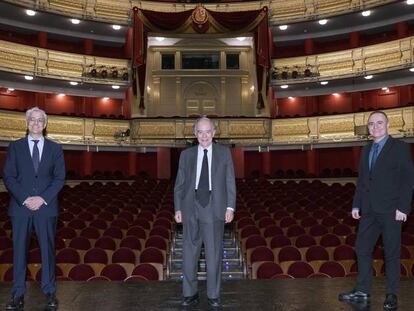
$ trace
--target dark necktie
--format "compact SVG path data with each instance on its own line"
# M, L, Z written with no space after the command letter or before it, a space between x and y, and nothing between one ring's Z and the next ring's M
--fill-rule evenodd
M374 143L372 147L373 149L371 161L370 171L371 170L373 169L375 164L378 157L379 151L379 144L375 143Z
M209 173L208 164L207 149L204 149L204 153L199 181L197 190L196 194L196 198L202 207L205 207L209 202L210 197L209 184Z
M32 157L33 164L35 172L37 173L40 161L40 156L38 147L37 143L38 145L39 140L32 140L34 144L33 148Z

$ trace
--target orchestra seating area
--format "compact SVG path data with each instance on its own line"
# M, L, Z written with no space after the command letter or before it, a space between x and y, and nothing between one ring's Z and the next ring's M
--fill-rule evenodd
M59 280L74 280L78 281L95 280L127 280L131 279L156 280L166 279L167 259L173 227L173 202L170 182L148 180L131 183L122 182L117 185L113 182L95 182L91 185L85 181L72 188L65 186L60 195L60 202L61 212L59 216L56 243L56 259L57 265L56 272ZM9 282L12 278L12 256L11 223L7 215L8 193L2 192L0 198L1 213L0 220L0 280ZM34 238L29 249L27 279L39 280L40 274L40 251Z
M265 180L260 181L238 182L238 206L235 218L236 231L241 244L243 254L246 258L246 269L252 279L323 277L340 277L356 275L357 269L355 250L355 243L358 222L351 217L350 213L355 188L354 184L348 183L344 185L335 182L330 186L319 181L281 182L276 180L273 184ZM401 272L403 276L414 276L414 215L411 214L403 228L401 255ZM380 240L376 247L374 255L374 274L378 276L384 275L383 249Z
M91 281L96 280L163 280L168 278L168 257L174 237L173 182L168 180L141 179L133 181L110 182L96 181L90 183L83 181L73 187L65 186L60 195L61 212L59 216L56 243L57 264L56 271L59 280ZM271 181L264 179L246 179L237 181L238 198L234 224L236 235L241 245L241 255L245 257L245 272L252 279L355 276L357 270L355 250L357 222L351 218L350 211L355 187L353 183L328 185L318 180L308 181ZM9 193L1 192L0 200L0 281L12 281L12 255L11 225L7 212ZM414 217L412 213L403 227L401 257L401 271L403 276L414 276ZM40 252L35 238L32 239L28 257L27 279L39 281L40 277ZM379 242L374 253L374 274L378 276L385 274L381 242Z

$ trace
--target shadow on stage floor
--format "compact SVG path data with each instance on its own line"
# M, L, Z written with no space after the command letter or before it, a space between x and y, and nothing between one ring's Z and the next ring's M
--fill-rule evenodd
M375 278L370 306L353 306L342 303L337 300L338 293L352 289L355 282L354 278L337 278L335 279L291 279L224 281L222 288L222 306L219 310L239 310L254 311L258 310L299 311L375 310L381 310L385 294L384 278ZM59 311L95 311L164 310L189 310L181 308L181 282L173 281L144 281L131 283L113 282L59 282L57 295L60 304ZM25 296L25 311L38 311L43 310L45 299L40 289L39 283L29 282L27 292ZM409 311L414 310L414 279L402 279L399 297L399 311ZM3 309L10 296L11 283L0 283L0 310ZM200 282L200 303L190 310L209 310L207 303L205 282Z

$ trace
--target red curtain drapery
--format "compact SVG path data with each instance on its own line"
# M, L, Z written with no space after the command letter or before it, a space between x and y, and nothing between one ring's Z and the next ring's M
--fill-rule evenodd
M148 32L167 33L173 34L182 33L217 33L230 34L235 36L249 32L254 34L256 51L256 56L258 95L257 109L264 109L264 103L262 91L263 87L263 80L268 83L267 73L270 66L270 52L271 36L269 36L268 19L268 9L265 7L259 10L238 12L218 12L212 11L202 8L207 15L207 19L204 24L196 23L193 19L193 13L199 6L194 10L190 10L174 13L157 12L148 10L141 10L136 7L133 8L134 15L134 32L133 55L132 65L136 72L135 76L141 94L140 103L140 109L145 109L144 102L144 94L146 66L145 62L147 46L147 42L146 38Z

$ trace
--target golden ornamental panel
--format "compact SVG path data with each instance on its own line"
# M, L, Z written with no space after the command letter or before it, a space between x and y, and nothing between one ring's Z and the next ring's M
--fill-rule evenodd
M137 135L132 138L137 139L160 138L176 138L175 122L140 122L136 129L135 133Z
M51 118L48 120L47 129L48 134L62 134L74 136L83 136L84 132L84 124L82 119L75 120L61 119L57 118Z
M348 133L354 133L354 127L355 125L353 116L346 118L342 117L336 118L320 118L319 125L319 133L322 134L327 134Z
M127 121L111 121L113 122L105 121L101 121L97 120L96 119L94 128L93 133L95 137L110 137L115 138L119 133L124 131L128 129L129 127L129 122Z
M308 124L308 120L303 118L300 120L295 119L287 120L274 120L272 123L272 135L273 137L284 136L290 136L290 135L294 136L298 135L303 136L307 136L310 132L310 130Z
M265 137L266 135L266 127L263 121L257 122L253 121L240 122L238 121L230 121L228 127L228 133L229 137Z

